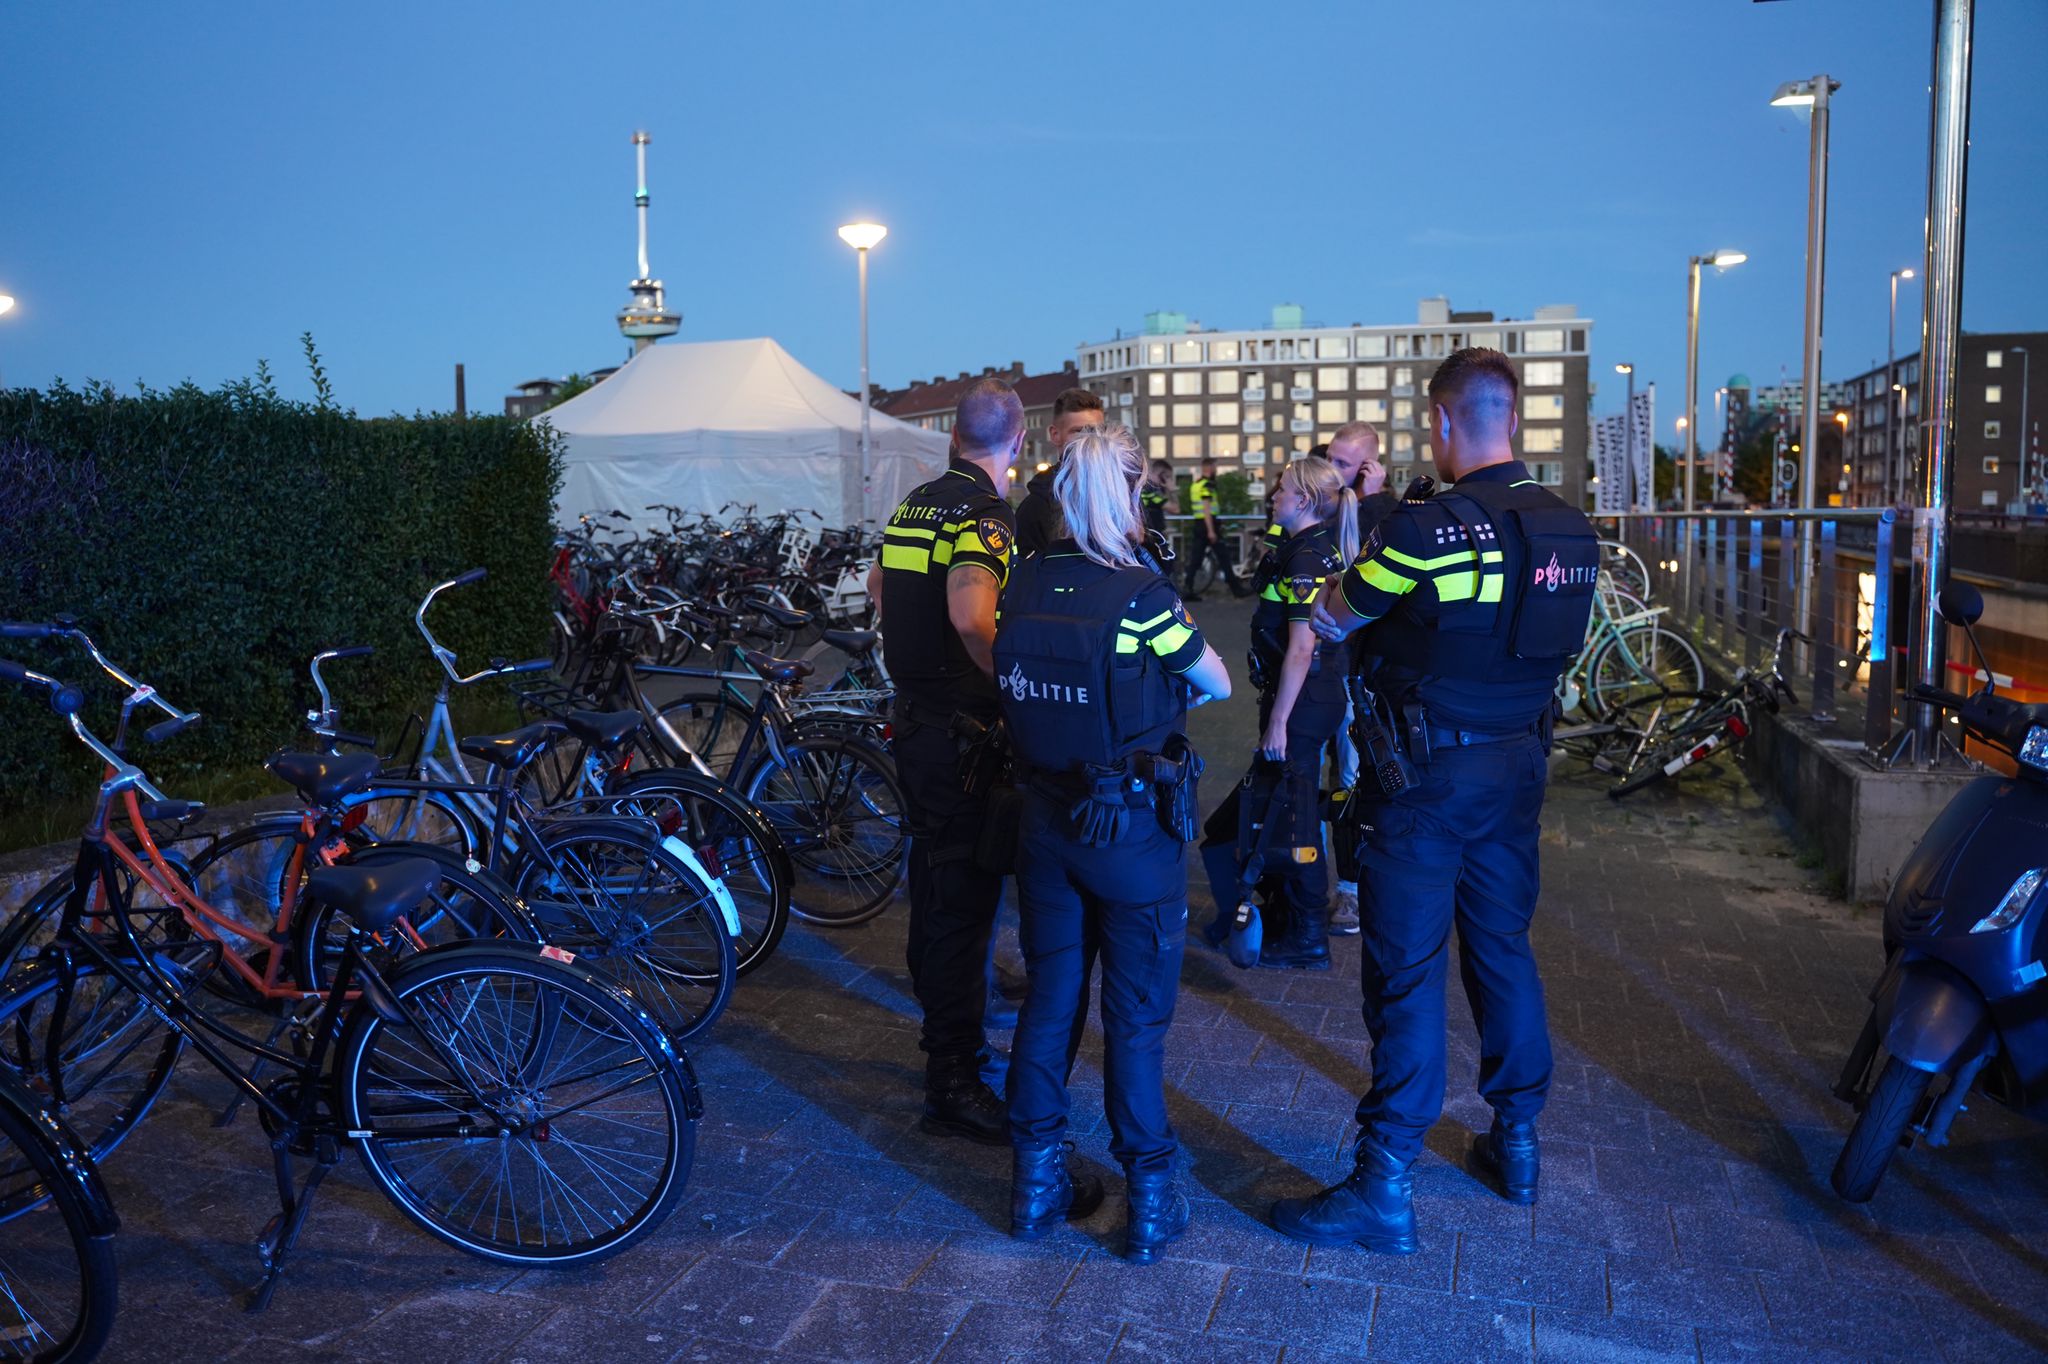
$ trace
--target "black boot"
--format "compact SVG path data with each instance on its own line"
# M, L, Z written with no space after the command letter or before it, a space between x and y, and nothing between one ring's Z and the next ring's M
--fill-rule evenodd
M981 1079L979 1058L970 1054L965 1057L932 1057L928 1063L927 1084L921 1129L930 1133L957 1135L987 1145L1006 1145L1010 1142L1006 1103Z
M1509 1124L1496 1116L1489 1132L1473 1135L1468 1156L1468 1168L1512 1203L1525 1205L1537 1202L1540 1159L1538 1142L1533 1122Z
M1078 1221L1091 1215L1104 1199L1103 1181L1088 1171L1070 1171L1065 1160L1072 1143L1060 1142L1018 1147L1014 1151L1011 1236L1021 1240L1035 1240L1064 1221Z
M1272 1225L1286 1237L1316 1245L1358 1244L1380 1252L1405 1255L1418 1251L1412 1200L1412 1175L1408 1165L1395 1160L1373 1145L1361 1143L1354 1170L1346 1180L1311 1197L1277 1201L1272 1210Z
M1190 1223L1191 1211L1187 1198L1179 1191L1173 1170L1127 1173L1127 1257L1131 1262L1143 1264L1155 1261L1163 1247L1184 1234Z
M1312 913L1290 905L1291 915L1288 930L1283 934L1267 940L1260 953L1258 964L1266 968L1324 970L1330 967L1327 927L1328 907Z

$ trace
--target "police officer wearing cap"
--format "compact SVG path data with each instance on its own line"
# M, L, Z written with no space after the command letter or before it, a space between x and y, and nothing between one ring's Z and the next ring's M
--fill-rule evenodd
M1068 445L1054 484L1065 536L1014 566L1003 594L994 651L996 679L1025 798L1017 876L1021 935L1030 981L1012 1046L1008 1091L1013 1167L1012 1235L1029 1240L1093 1210L1103 1197L1100 1182L1066 1167L1067 1078L1093 958L1100 956L1106 1111L1113 1153L1127 1173L1128 1258L1148 1263L1188 1225L1189 1207L1174 1178L1177 1142L1164 1105L1164 1043L1175 1005L1187 914L1184 844L1193 836L1198 760L1181 732L1188 703L1228 695L1230 678L1164 577L1142 563L1135 491L1144 463L1135 437L1122 429L1083 435Z
M987 962L1002 877L979 866L973 853L987 812L988 792L974 789L962 754L999 712L991 658L998 594L1009 570L1016 526L998 483L1020 448L1026 426L1020 401L1007 383L987 378L968 390L957 407L953 457L943 475L914 489L889 519L870 586L879 588L885 659L897 691L891 743L910 823L908 969L923 1016L920 1045L927 1055L923 1128L999 1146L1009 1139L1003 1103L983 1081Z
M1365 780L1360 884L1363 1016L1372 1040L1372 1087L1358 1104L1354 1171L1345 1181L1310 1197L1281 1200L1272 1211L1276 1229L1313 1245L1351 1243L1403 1255L1417 1250L1410 1169L1442 1107L1446 1077L1446 971L1449 933L1458 932L1463 983L1480 1037L1479 1091L1496 1113L1489 1131L1473 1138L1467 1161L1510 1202L1533 1203L1538 1181L1537 1118L1550 1087L1552 1064L1542 988L1527 934L1538 893L1538 845L1552 688L1583 641L1598 569L1597 540L1585 516L1539 486L1513 451L1519 384L1510 360L1496 350L1471 347L1448 356L1429 381L1430 445L1451 486L1433 495L1414 489L1382 524L1383 543L1323 592L1314 617L1318 634L1338 640L1363 626L1372 689L1391 709L1397 751L1367 765L1385 780Z

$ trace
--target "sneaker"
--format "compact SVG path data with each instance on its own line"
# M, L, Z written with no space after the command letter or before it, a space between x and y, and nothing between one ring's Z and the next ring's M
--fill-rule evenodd
M1360 922L1356 888L1339 886L1332 895L1328 932L1333 935L1350 936L1360 934Z

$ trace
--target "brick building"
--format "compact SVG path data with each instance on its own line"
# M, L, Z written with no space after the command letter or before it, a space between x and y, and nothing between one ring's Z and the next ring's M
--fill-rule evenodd
M986 367L978 373L963 371L955 377L934 376L930 381L916 380L903 389L873 391L871 401L874 409L930 430L950 431L958 404L967 389L984 378L995 377L1012 385L1024 406L1027 434L1015 478L1026 481L1039 463L1052 459L1045 433L1051 421L1054 401L1066 389L1083 386L1074 362L1069 362L1060 370L1026 375L1022 361L1013 361L1007 367Z

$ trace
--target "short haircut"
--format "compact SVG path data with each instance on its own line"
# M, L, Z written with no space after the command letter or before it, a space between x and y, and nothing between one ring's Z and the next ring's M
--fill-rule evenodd
M1428 397L1432 406L1441 406L1450 414L1455 429L1462 429L1480 437L1506 436L1511 428L1520 386L1512 364L1498 349L1470 347L1453 352L1437 369L1428 382Z
M1328 443L1319 443L1311 446L1305 454L1305 458L1322 459L1327 460L1332 441Z
M1061 392L1054 401L1052 413L1054 420L1079 411L1104 412L1104 404L1100 396L1084 388L1074 387Z
M1347 444L1370 441L1376 451L1378 444L1378 431L1370 422L1354 421L1343 424L1334 431L1328 447L1324 447L1326 458L1328 448L1341 444Z
M969 388L957 406L955 428L958 444L963 451L981 454L1006 452L1024 427L1024 414L1021 402L1010 385L997 378L984 378Z

